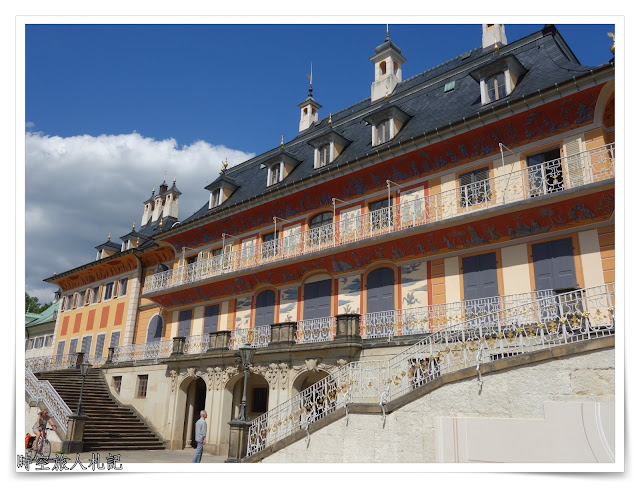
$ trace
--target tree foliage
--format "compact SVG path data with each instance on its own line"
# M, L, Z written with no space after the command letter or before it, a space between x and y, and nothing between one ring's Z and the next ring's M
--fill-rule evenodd
M49 302L44 304L40 304L38 297L32 297L27 293L25 293L25 311L28 313L41 313L48 308L52 304Z

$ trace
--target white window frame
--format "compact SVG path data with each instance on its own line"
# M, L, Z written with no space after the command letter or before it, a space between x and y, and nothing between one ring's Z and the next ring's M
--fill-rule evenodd
M284 170L284 161L280 161L269 166L268 170L268 174L267 187L275 185L283 180ZM273 174L274 176L274 168L277 168L277 181L273 181L274 179Z
M332 163L334 159L334 142L330 141L325 144L323 144L315 149L315 157L314 159L315 163L314 168L321 168L326 166ZM326 151L326 161L323 161L323 151Z
M44 346L47 347L51 346L53 342L53 335L47 335L45 341Z
M222 187L214 189L211 193L210 196L209 209L214 208L220 205L223 201L223 196L224 196Z
M114 293L115 281L104 282L103 299L103 301L108 301L114 298ZM108 298L106 296L109 283L111 286L111 292Z
M389 142L395 136L394 129L395 126L393 118L389 118L381 121L374 125L372 130L373 134L372 146L377 146ZM386 124L388 124L388 130L383 130L383 140L379 140L379 128L386 129Z
M104 357L106 341L106 333L99 333L101 334L96 334L96 339L94 349L94 356L98 355L97 354L95 347L97 347L98 342L98 338L102 336L104 338L102 346L102 350L100 354L100 357Z

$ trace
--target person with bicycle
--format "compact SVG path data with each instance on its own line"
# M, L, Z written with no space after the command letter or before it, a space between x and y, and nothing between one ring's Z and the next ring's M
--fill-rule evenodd
M48 415L48 411L45 407L38 415L33 430L36 436L32 445L32 450L37 452L39 439L43 436L47 426L47 422L51 424L53 430L55 431L57 427L53 421Z

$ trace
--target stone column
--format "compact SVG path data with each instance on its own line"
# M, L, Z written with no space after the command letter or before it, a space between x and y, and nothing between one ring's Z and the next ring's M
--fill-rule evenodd
M250 421L243 421L236 419L229 422L230 428L229 448L227 460L224 462L231 463L236 463L241 462L246 455L247 451L248 434L251 423Z
M84 445L83 440L84 430L87 418L86 416L73 414L68 417L68 423L66 437L62 444L62 451L70 453L78 453L83 452Z
M186 432L185 439L185 443L184 447L192 447L192 431L194 420L194 413L195 391L195 382L192 382L188 389L187 394L187 404L188 408Z
M181 355L184 353L184 349L185 337L174 337L173 340L173 350L170 356L174 356Z
M352 342L361 342L360 329L360 322L361 314L342 314L336 316L336 333L335 340L337 340Z
M229 348L230 339L231 331L218 331L210 334L210 349L219 350L228 350Z
M296 322L284 322L280 323L271 325L271 336L270 345L292 345L296 343L297 326Z

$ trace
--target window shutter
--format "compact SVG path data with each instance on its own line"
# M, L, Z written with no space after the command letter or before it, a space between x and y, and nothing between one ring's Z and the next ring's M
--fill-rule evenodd
M590 183L590 173L587 169L587 154L580 154L582 151L582 139L578 137L574 139L568 139L564 141L563 151L565 157L569 187L570 188L584 185Z

